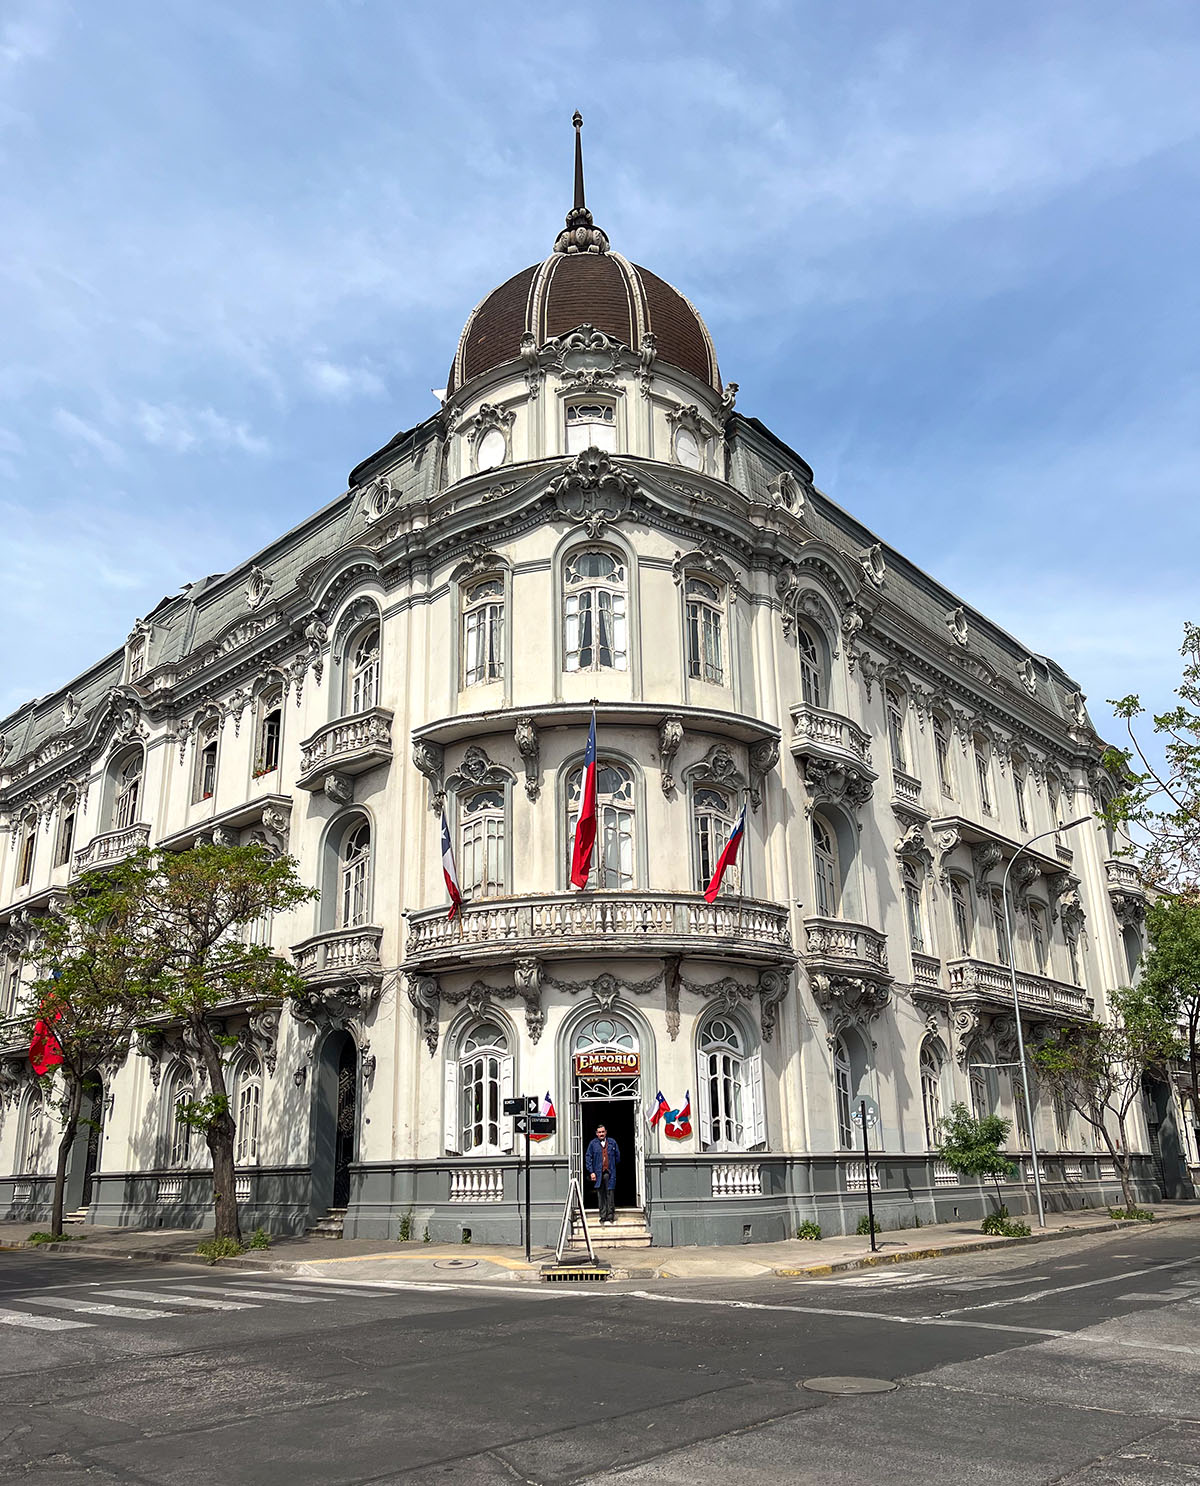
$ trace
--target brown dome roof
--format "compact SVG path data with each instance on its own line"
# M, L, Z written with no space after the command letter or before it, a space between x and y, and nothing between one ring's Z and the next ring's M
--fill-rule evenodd
M493 291L474 309L463 330L448 382L449 394L477 375L518 358L522 337L530 334L538 345L588 324L636 351L647 334L654 336L657 359L681 368L720 392L721 385L715 350L705 324L692 304L666 281L611 251L606 233L596 227L585 203L580 132L583 118L576 112L573 121L575 129L575 201L549 258L520 272Z

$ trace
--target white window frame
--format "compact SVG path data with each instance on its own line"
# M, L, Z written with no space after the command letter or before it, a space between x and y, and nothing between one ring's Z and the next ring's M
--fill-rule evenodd
M144 767L144 756L139 752L122 767L114 783L112 818L112 829L117 830L127 829L136 822L140 798Z
M379 621L372 621L351 635L346 647L346 715L356 715L373 709L379 705L381 670L382 631Z
M466 1027L455 1041L453 1056L447 1057L444 1120L445 1147L448 1152L473 1156L497 1156L512 1152L515 1138L512 1118L503 1114L503 1101L513 1096L515 1061L510 1049L510 1032L495 1018L486 1017ZM466 1098L476 1082L484 1089L484 1108L467 1111ZM498 1036L483 1036L493 1028Z
M57 867L70 864L74 845L74 839L77 822L78 800L72 795L61 803L59 808L53 860L53 866Z
M504 678L504 656L505 594L504 579L501 574L489 574L463 586L461 592L461 662L462 688L499 681Z
M993 933L997 954L997 963L1008 969L1012 965L1013 946L1007 931L1008 925L1005 912L1004 891L1000 886L992 886L989 890L989 903L992 917Z
M348 825L341 839L338 854L338 928L359 927L370 922L371 904L372 851L373 845L371 823L364 819L359 819Z
M926 954L926 932L921 873L913 862L904 861L901 868L903 894L908 937L911 951L917 954Z
M246 1059L239 1072L236 1096L236 1132L235 1165L257 1165L260 1159L261 1115L263 1085L261 1064L256 1057Z
M32 881L34 867L36 859L37 833L37 815L24 818L22 823L17 866L16 887L28 886Z
M932 721L932 729L938 782L943 797L954 799L954 774L950 727L945 718L939 714L934 714Z
M628 671L630 654L629 591L629 565L624 555L607 548L582 547L567 553L562 570L563 662L567 673L611 670ZM591 574L578 571L587 558L605 558L612 566L611 573Z
M926 1150L935 1150L940 1142L940 1134L944 1061L935 1045L930 1039L926 1039L921 1048L919 1063L919 1071Z
M974 953L974 935L975 915L973 899L969 880L959 875L952 875L950 879L950 900L956 947L961 958L971 958Z
M834 1044L834 1079L839 1149L851 1151L855 1150L855 1131L851 1117L854 1092L852 1086L853 1070L848 1048L844 1038L839 1035Z
M697 891L705 892L731 834L737 813L737 803L728 791L717 785L698 781L693 784L691 805L693 858L695 866L695 886ZM740 866L736 863L727 870L721 886L721 894L737 895L740 891Z
M987 741L976 736L972 741L977 783L979 791L981 810L988 815L994 815L994 805L991 786L991 749Z
M891 763L894 771L903 774L908 774L906 743L904 733L907 708L902 694L893 687L886 687L884 695L887 732Z
M457 799L458 829L458 850L457 865L460 875L460 888L466 900L503 897L507 890L508 791L502 786L486 786L465 792Z
M801 696L806 705L824 709L828 705L823 646L809 625L797 622L797 642L800 672Z
M761 1048L748 1052L746 1035L735 1019L722 1013L705 1020L699 1030L697 1050L697 1109L701 1148L717 1152L741 1152L765 1146L766 1140Z
M567 402L564 409L565 431L563 436L567 455L577 455L594 446L612 454L617 451L617 416L615 403L590 397L585 399L575 398Z
M271 690L261 699L254 770L255 777L261 777L274 772L279 768L282 759L283 725L284 710L282 692L278 690ZM272 733L272 719L276 720Z
M631 767L617 760L597 759L597 833L589 886L605 890L627 891L636 888L638 880L638 851L637 832L638 782ZM582 789L583 765L576 765L571 771L567 783L567 866L569 871ZM612 788L618 776L624 781L619 788Z
M219 729L217 723L208 723L196 734L192 803L196 804L215 797L219 756Z
M829 918L839 917L841 904L841 878L837 832L830 822L819 813L812 815L812 840L814 887L814 905L819 916Z
M698 575L685 575L684 586L687 671L689 679L719 686L725 686L724 633L724 620L726 605L726 590L723 584Z

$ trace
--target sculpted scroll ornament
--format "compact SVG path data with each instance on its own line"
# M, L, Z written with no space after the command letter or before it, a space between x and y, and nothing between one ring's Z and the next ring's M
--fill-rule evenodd
M617 466L606 452L591 446L579 454L549 486L549 492L562 516L585 526L589 536L596 537L607 525L628 517L637 489L636 481Z
M684 731L682 720L676 716L669 716L660 721L659 732L661 785L664 796L672 793L675 787L673 772L674 762L684 738Z
M532 716L525 716L518 719L514 734L517 747L524 763L525 775L525 790L528 800L535 801L540 793L539 773L540 769L540 746L537 730Z
M821 803L844 804L851 808L857 824L860 809L871 797L873 790L873 779L862 771L846 763L813 756L804 759L804 774L809 796L805 813L810 816L816 805Z
M445 801L444 776L444 750L441 745L422 739L415 739L413 743L413 761L418 771L424 775L429 783L430 799L430 808L436 813L441 811Z
M778 764L780 756L779 742L775 739L764 739L754 744L749 751L750 779L750 798L752 807L756 812L761 805L763 785L766 777Z
M1002 848L997 844L992 842L975 843L971 849L975 873L975 882L977 890L981 893L985 892L988 876L991 871L1002 863L1004 854Z
M866 1032L869 1026L890 1002L891 990L887 983L866 977L820 974L809 976L810 987L815 1001L827 1016L827 1043L832 1049L839 1034L849 1026L855 1026ZM871 1037L872 1048L876 1044Z

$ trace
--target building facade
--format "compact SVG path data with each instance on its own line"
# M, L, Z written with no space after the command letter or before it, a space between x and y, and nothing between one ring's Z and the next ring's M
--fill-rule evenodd
M1007 965L1014 954L1028 1031L1105 1011L1108 989L1128 981L1139 956L1143 891L1097 826L1053 834L1055 824L1094 811L1107 782L1079 686L889 548L817 489L805 460L736 404L702 318L678 290L615 252L585 206L578 167L575 204L550 255L488 294L466 321L439 411L359 464L343 494L239 568L192 584L138 621L122 650L0 722L0 1015L12 1015L33 920L73 878L141 846L256 840L293 855L321 900L253 931L293 958L307 990L286 1008L229 1008L239 1191L249 1223L300 1232L329 1213L348 1235L395 1236L406 1214L419 1236L515 1241L519 1232L517 1147L503 1098L550 1092L559 1128L534 1150L535 1237L555 1232L568 1178L601 1120L622 1146L618 1200L662 1244L784 1238L805 1218L851 1232L864 1210L866 1172L852 1102L869 1091L882 1111L874 1163L885 1226L982 1213L985 1194L951 1174L933 1153L937 1120L955 1098L1014 1118L1013 1155L1029 1146L1011 1075L1016 1039ZM202 1224L210 1211L204 1144L174 1114L203 1082L194 1049L165 1024L92 1082L93 1127L73 1152L68 1202L102 1224ZM11 1036L0 1060L0 1210L32 1218L48 1210L57 1120ZM1040 1099L1035 1112L1050 1205L1098 1204L1120 1192L1106 1154L1069 1111ZM568 884L583 751L592 708L597 717L599 837L588 889ZM702 892L743 803L748 822L737 868L711 906ZM672 1140L645 1118L660 1089L674 1108L690 1093L692 1134ZM466 904L448 920L439 841L445 809ZM1141 1190L1158 1192L1163 1131L1141 1122ZM999 881L1019 842L1042 833L1012 872L1017 930L1007 944ZM1028 1158L1008 1206L1028 1207Z

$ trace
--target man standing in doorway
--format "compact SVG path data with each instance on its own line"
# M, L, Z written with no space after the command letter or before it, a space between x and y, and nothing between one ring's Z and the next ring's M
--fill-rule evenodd
M597 1192L600 1225L615 1223L615 1192L616 1170L621 1155L615 1140L607 1136L606 1127L602 1125L597 1128L595 1136L588 1146L585 1158L585 1169Z

